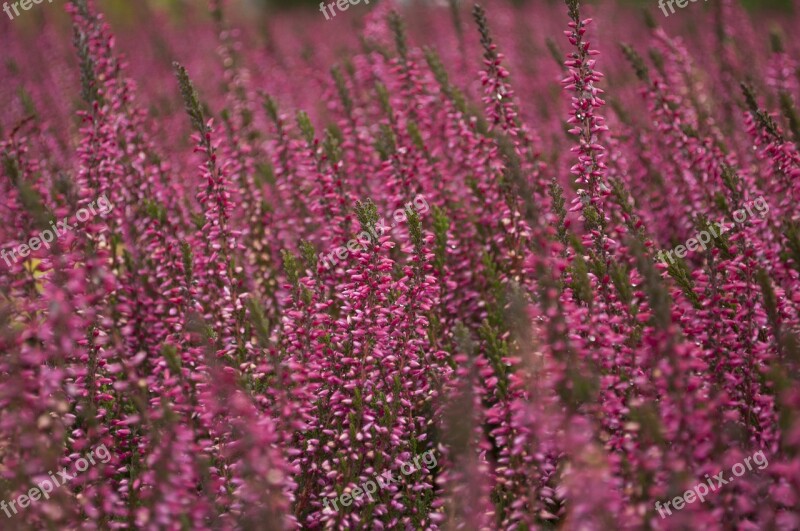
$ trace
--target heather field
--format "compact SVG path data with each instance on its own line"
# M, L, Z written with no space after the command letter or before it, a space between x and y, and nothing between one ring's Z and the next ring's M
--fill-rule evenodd
M0 9L0 530L277 530L292 529L599 530L800 530L800 4L752 10L734 0L558 1L413 2L366 0L281 9L238 0L145 1L14 0Z

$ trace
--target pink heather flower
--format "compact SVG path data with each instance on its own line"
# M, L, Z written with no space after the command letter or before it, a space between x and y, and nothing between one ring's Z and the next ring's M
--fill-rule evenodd
M732 0L686 7L679 16L642 18L623 2L594 7L544 2L477 6L360 2L326 20L320 13L274 10L267 17L221 0L182 6L179 18L141 3L127 25L87 0L70 0L65 8L72 28L65 33L58 7L44 3L0 22L0 196L0 510L12 529L672 529L678 528L797 529L800 525L800 371L800 218L797 212L800 132L797 13L746 12ZM656 507L761 451L769 462L663 518ZM31 488L103 445L110 455L43 497ZM77 221L102 196L114 208ZM358 489L386 474L396 477L368 495ZM427 454L436 456L436 466L404 472ZM718 222L726 231L700 240Z

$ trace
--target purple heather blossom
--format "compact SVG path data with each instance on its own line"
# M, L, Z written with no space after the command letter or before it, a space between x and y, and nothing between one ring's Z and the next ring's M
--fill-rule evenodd
M413 5L388 0L325 18L278 10L263 19L222 0L182 5L180 21L142 2L130 7L135 23L117 24L90 0L70 0L64 8L40 7L38 20L0 20L0 102L0 442L0 503L2 529L683 529L797 529L800 525L800 131L797 14L748 13L731 0L692 6L665 21L655 7L645 20L623 2L585 6L580 1ZM655 508L760 450L769 462L665 518ZM21 501L33 486L103 444L110 456L43 498ZM103 197L115 208L63 232L47 247L31 240ZM727 226L702 248L691 239L720 221ZM435 454L437 465L405 474L402 465ZM320 258L347 245L347 257L326 268ZM385 482L369 497L358 486L379 476ZM405 208L422 196L430 209ZM384 214L406 210L403 221Z

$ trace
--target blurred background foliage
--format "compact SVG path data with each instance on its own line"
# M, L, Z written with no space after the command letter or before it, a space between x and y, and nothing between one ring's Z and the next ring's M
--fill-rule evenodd
M793 0L742 0L743 4L752 9L760 8L765 9L788 9L792 8ZM262 6L277 7L312 6L319 6L319 0L252 0L252 4L258 4ZM656 5L657 0L621 0L626 3L643 6L652 5ZM539 2L544 2L555 3L562 2L562 0L508 0L514 3ZM590 3L601 3L614 0L596 0ZM470 0L465 3L473 4L475 0ZM437 0L442 3L447 3L446 0ZM715 0L706 0L707 3ZM326 0L327 3L333 0ZM463 4L466 0L461 0Z
M189 13L208 16L208 0L94 0L112 25L119 28L133 28L146 19L145 12L154 9L168 13L174 21L178 22ZM320 0L225 0L228 12L235 19L242 17L252 19L261 19L266 23L264 16L277 10L302 10L319 15ZM61 9L33 9L30 16L21 17L13 23L20 31L34 33L38 31L45 19L51 20L69 30L69 18L63 8L64 0L57 0L51 5L62 4ZM800 5L800 0L737 0L749 9L758 12L779 12L797 9ZM645 10L654 16L659 15L658 0L581 0L582 2L600 7L614 3L628 4L632 7ZM469 10L473 4L482 0L396 0L411 7L415 4L438 4L445 7L451 2L462 4L464 9ZM539 3L562 4L564 0L504 0L513 4ZM699 0L697 8L711 10L718 0ZM370 0L371 7L384 0ZM326 4L337 0L325 0ZM38 7L47 6L46 2ZM768 35L768 28L763 32ZM363 8L363 0L359 6Z
M240 4L246 9L260 9L264 10L275 9L305 7L315 9L319 7L320 0L230 0L230 5ZM793 9L797 0L740 0L741 3L750 9L757 10L786 10ZM206 0L146 0L154 6L160 7L177 13L189 3L203 2ZM131 9L132 0L101 0L101 4L108 6L116 14L124 16L126 11ZM623 3L644 7L651 6L657 10L657 0L617 0ZM512 3L523 4L529 2L539 2L558 3L564 0L507 0ZM418 2L447 4L450 0L405 0L405 4ZM589 3L600 4L614 0L589 0ZM463 3L473 4L476 0L454 0ZM703 3L709 4L716 0L707 0ZM371 4L376 3L381 0L371 0ZM336 0L326 0L327 3Z

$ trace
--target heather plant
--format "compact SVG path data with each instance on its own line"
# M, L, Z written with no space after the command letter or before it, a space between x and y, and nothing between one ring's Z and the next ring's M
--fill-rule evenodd
M698 3L665 19L654 1L645 16L623 3L550 2L423 5L389 1L366 3L326 20L313 9L253 19L223 0L186 4L179 21L137 2L135 24L113 27L90 0L70 0L63 10L50 5L35 25L0 19L0 43L7 57L0 66L0 251L18 256L0 268L0 498L18 502L0 517L9 529L795 529L800 527L800 194L800 129L797 15L748 14L735 0ZM105 457L32 503L31 489L55 470L75 470L98 447ZM77 212L91 212L100 197L108 207L28 254L19 251ZM318 257L347 248L347 258L328 268ZM379 213L405 212L389 227ZM690 253L666 253L694 241Z

